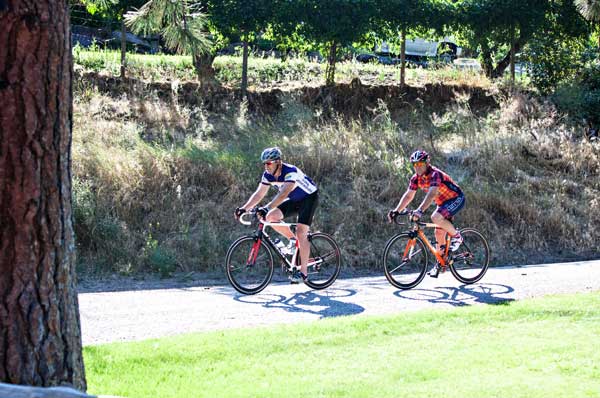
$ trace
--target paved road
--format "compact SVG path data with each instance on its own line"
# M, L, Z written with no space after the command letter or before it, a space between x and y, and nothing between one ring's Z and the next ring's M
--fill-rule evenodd
M383 276L337 280L332 287L322 291L313 291L303 285L292 285L285 283L273 283L259 294L252 296L240 295L229 285L79 294L79 300L84 346L110 342L139 340L192 332L309 321L338 316L356 316L389 314L428 308L454 307L521 299L550 294L596 291L600 290L600 260L583 262L491 268L481 282L473 285L464 285L454 279L450 273L441 274L438 279L427 277L416 289L401 291L391 286Z

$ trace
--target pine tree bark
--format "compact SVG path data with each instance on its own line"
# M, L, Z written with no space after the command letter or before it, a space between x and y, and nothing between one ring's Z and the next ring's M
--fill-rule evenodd
M74 240L72 222L71 183L72 69L71 41L67 0L0 0L0 112L0 382L39 386L69 385L81 390L86 390L78 306L75 283Z

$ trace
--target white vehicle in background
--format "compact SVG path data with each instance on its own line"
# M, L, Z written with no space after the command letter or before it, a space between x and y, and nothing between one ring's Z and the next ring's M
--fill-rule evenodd
M427 67L430 62L436 60L450 63L462 54L462 48L457 45L453 38L446 37L438 41L431 41L419 38L411 39L406 39L405 52L407 65ZM380 45L375 47L373 53L363 53L358 55L356 59L360 62L366 62L375 61L379 63L394 65L400 63L400 49L399 45L392 46L384 40Z
M453 65L457 68L463 70L470 70L474 71L479 72L482 70L481 66L478 60L471 58L458 58L453 61Z
M407 57L413 57L434 58L447 56L450 60L461 56L463 49L456 44L453 38L449 37L446 37L438 41L431 41L419 38L411 39L406 39L405 53ZM386 55L390 54L390 45L384 41L380 46L375 49L375 52L379 54ZM394 54L401 52L398 44L394 49Z
M408 56L412 56L432 58L438 57L449 62L461 56L462 52L462 48L457 45L452 37L446 37L439 41L429 41L421 38L409 39L406 40L406 45L405 54Z

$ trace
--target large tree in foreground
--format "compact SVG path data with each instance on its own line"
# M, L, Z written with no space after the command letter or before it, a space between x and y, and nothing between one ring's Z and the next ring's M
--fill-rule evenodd
M75 284L74 242L72 223L71 188L72 68L71 43L67 0L0 0L0 378L2 382L40 386L71 385L84 391L86 387L83 363L78 305Z

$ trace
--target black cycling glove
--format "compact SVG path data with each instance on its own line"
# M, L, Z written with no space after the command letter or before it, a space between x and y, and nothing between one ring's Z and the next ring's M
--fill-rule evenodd
M261 218L265 218L267 214L270 210L268 207L260 207L256 210L256 214Z
M246 212L247 211L243 208L240 207L236 208L234 212L235 216L235 217L239 219L240 216Z

